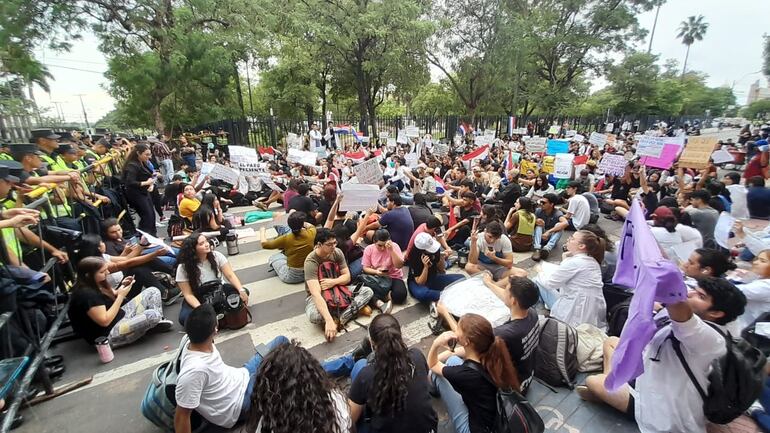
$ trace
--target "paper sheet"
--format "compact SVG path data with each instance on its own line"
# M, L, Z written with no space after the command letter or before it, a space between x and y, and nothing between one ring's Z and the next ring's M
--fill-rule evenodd
M729 244L728 244L730 232L734 224L735 220L730 214L726 212L722 212L719 217L716 224L714 231L714 236L715 240L718 244L724 248L730 248Z
M151 235L147 233L137 229L138 232L149 242L150 246L158 246L163 248L169 252L173 252L170 246L169 246L161 239Z
M383 174L377 159L374 158L353 166L353 170L360 184L379 184L383 179Z
M734 158L732 154L725 150L720 149L714 152L711 157L715 165L716 164L729 163L734 162Z
M344 183L342 186L343 197L339 207L340 211L365 211L370 208L377 208L380 188L376 185L362 184Z
M447 308L450 313L456 316L461 316L468 313L473 313L478 314L486 318L495 327L499 326L510 319L510 310L484 283L482 279L482 274L478 274L470 278L456 282L446 287L441 293L440 300Z

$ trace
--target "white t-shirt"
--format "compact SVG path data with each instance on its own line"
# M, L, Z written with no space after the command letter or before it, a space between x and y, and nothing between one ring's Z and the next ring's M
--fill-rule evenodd
M591 214L590 211L590 206L587 199L580 194L576 194L575 196L569 198L567 212L572 214L571 220L575 228L579 230L580 229L589 223Z
M732 203L731 208L731 214L734 218L743 219L747 219L750 217L747 206L747 190L743 185L735 184L727 185L726 188L729 192Z
M124 275L122 271L118 271L109 274L106 279L113 289L117 288L120 284L124 278ZM107 254L103 254L103 258L107 263L111 262L111 257Z
M331 392L332 404L333 404L336 418L337 430L336 428L337 433L347 433L350 429L352 422L350 417L349 408L346 398L343 394L336 390ZM255 432L256 433L261 433L261 420Z
M478 237L477 244L478 250L480 255L483 255L486 250L490 247L493 247L495 253L504 253L502 254L512 253L512 245L509 237L505 234L495 241L494 244L487 244L485 237L482 232Z
M751 282L743 284L736 284L736 287L743 292L746 297L747 301L744 314L738 317L737 321L739 329L741 330L750 325L764 312L770 311L770 279L758 279Z
M194 409L210 422L220 427L229 428L235 424L239 417L250 377L248 370L242 367L237 368L226 365L215 346L212 353L192 351L185 347L182 354L181 367L176 386L175 395L178 406L188 409Z
M671 332L681 343L681 349L695 377L704 389L708 389L708 375L712 361L726 353L725 340L719 333L694 314L691 319L685 322L674 322L658 330L643 352L644 373L636 379L635 387L631 392L636 401L635 416L639 428L642 433L679 433L706 432L706 420L703 410L703 401L691 382L667 337Z
M209 262L206 260L205 262L197 264L200 271L200 280L199 284L203 284L210 281L215 281L217 277ZM218 269L219 279L224 283L226 281L221 270L224 265L228 263L226 257L221 253L217 251L213 251L213 252ZM188 282L189 279L183 266L177 266L176 279L177 282Z

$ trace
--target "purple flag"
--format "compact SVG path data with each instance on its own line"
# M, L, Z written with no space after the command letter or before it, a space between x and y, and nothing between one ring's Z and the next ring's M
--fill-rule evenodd
M618 255L618 260L613 282L622 285L633 288L634 292L629 308L628 318L620 337L620 341L612 359L612 369L605 381L606 389L613 391L643 373L643 361L642 352L656 332L652 314L655 299L664 303L677 302L686 299L687 292L682 275L674 264L663 258L659 247L646 221L638 200L634 199L628 216L624 225Z

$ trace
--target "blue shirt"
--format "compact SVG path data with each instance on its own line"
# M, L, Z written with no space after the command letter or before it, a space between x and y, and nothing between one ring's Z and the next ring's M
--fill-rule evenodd
M765 219L770 217L770 188L764 187L757 187L753 186L748 188L747 199L748 208L751 218L760 218Z

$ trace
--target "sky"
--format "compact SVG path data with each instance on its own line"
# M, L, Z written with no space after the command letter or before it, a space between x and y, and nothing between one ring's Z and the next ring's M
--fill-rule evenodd
M732 86L739 105L745 104L750 84L759 79L764 87L768 85L764 77L758 72L762 66L763 33L760 18L770 16L770 0L670 0L661 7L651 52L660 55L660 64L671 57L683 62L686 48L676 37L680 23L692 15L703 15L709 27L704 39L693 44L688 62L688 70L698 70L708 74L708 85L713 86ZM34 93L38 104L48 117L58 117L57 110L67 121L84 122L84 115L80 100L81 94L88 120L92 124L114 108L115 103L106 90L109 83L103 75L107 68L106 62L98 50L98 40L93 34L84 34L82 40L74 41L71 52L63 53L42 49L36 52L39 59L48 66L54 79L50 81L50 94L36 87ZM649 30L654 26L655 10L639 15L639 24ZM592 82L592 90L596 90L608 84L600 77ZM646 51L649 39L639 44L638 49ZM441 73L432 69L433 79L441 78Z

